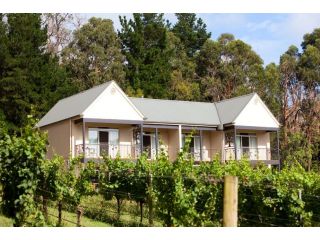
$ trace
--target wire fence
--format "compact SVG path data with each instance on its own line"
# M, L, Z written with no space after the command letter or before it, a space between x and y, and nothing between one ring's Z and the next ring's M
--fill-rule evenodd
M53 200L43 201L43 195L36 196L35 200L39 207L43 212L46 207L49 225L54 226L60 225L65 226L77 226L81 227L96 226L165 226L163 216L159 216L159 203L153 203L154 212L150 212L146 195L133 192L109 189L104 191L112 194L111 200L107 200L98 192L90 196L83 197L79 204L75 204L74 199L65 196L61 201ZM320 195L310 192L290 192L290 194L297 195L304 208L304 212L290 213L286 205L293 204L289 202L276 203L271 207L263 202L267 199L271 201L275 200L280 193L273 185L267 184L264 186L259 185L247 186L245 182L240 181L238 192L239 203L238 218L238 226L261 226L268 227L291 226L305 226L306 222L308 226L320 226ZM222 227L223 199L223 188L224 180L210 176L205 176L201 179L208 184L218 184L218 187L214 188L216 192L209 195L198 195L195 204L191 206L201 218L201 214L206 213L214 224ZM174 176L153 176L153 180L163 180L174 179ZM39 189L50 196L55 194L45 189ZM134 176L139 179L146 179L148 176ZM189 177L182 180L194 181L194 178ZM150 223L150 214L152 214L152 220ZM272 207L277 208L273 212ZM59 202L61 205L59 209Z

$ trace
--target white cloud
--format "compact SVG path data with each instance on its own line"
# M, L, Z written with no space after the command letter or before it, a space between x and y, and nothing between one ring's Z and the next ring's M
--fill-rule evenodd
M302 37L304 34L312 32L315 28L320 28L320 14L290 14L287 20L283 25L283 30L287 35L291 37L298 36Z
M246 26L248 30L253 32L254 31L262 30L266 30L270 32L274 32L278 30L278 25L269 19L258 23L250 22L247 23Z

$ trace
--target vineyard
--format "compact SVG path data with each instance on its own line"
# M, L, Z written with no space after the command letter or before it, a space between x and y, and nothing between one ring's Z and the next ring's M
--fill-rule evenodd
M135 161L112 160L106 157L99 163L94 162L82 163L80 157L66 162L63 158L57 156L49 160L45 159L46 145L46 136L30 126L23 129L20 136L5 135L0 141L1 197L1 214L11 220L14 226L222 226L223 200L223 181L225 175L238 176L239 181L238 198L238 226L320 226L320 175L315 172L307 172L298 163L283 167L281 171L269 168L262 164L253 168L246 159L221 163L218 156L209 162L202 162L196 166L188 151L188 143L179 154L175 162L171 162L163 151L155 161L149 161L146 154Z

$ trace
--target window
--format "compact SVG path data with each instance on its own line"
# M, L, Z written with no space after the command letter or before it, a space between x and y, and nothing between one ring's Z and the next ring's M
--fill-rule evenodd
M119 147L119 130L117 129L111 129L89 128L88 134L89 142L89 143L86 148L88 152L88 156L96 157L102 155L102 153L109 155L113 157L116 155Z
M241 133L240 134L236 136L236 137L237 157L240 158L243 156L247 156L248 158L252 160L257 159L257 151L258 153L257 144L257 138L255 134Z

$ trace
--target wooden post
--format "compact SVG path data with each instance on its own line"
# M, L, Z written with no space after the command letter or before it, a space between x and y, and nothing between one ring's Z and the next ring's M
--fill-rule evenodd
M85 122L83 118L82 132L83 142L83 146L82 144L83 148L83 163L85 160L86 150L85 149L86 145L85 147L85 136L86 138L85 133Z
M153 226L153 203L152 194L153 190L152 185L152 174L149 173L148 176L148 206L149 214L148 218L149 222L149 226Z
M77 208L77 227L81 227L81 218L83 213L83 209L79 206Z
M298 191L298 196L299 200L302 200L302 191L300 188ZM300 223L302 223L303 218L301 214L300 215L299 217Z
M236 126L234 126L234 146L235 156L235 160L238 160L237 151L236 135Z
M280 151L279 147L280 149L279 138L279 130L277 130L277 151L278 159L277 159L279 162L279 170L280 170L282 166L281 165L280 155Z
M237 227L238 213L238 177L234 176L225 176L224 179L224 190L223 211L223 226L226 227Z
M200 161L204 160L203 159L203 134L202 130L199 131L200 139Z
M158 128L155 128L155 143L156 147L155 145L156 149L156 158L158 158L158 147L159 143L158 138Z
M144 150L143 149L143 124L141 124L140 127L140 148L141 152L140 153L140 157L142 155Z
M178 130L179 144L179 152L181 152L183 147L182 140L182 126L180 125L178 126Z

